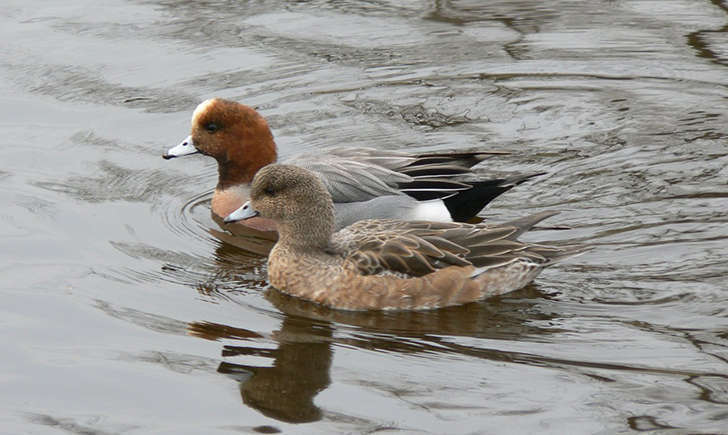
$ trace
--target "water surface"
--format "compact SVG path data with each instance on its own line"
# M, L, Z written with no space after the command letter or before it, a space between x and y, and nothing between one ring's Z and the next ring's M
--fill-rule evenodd
M0 132L0 271L0 342L4 350L0 371L0 427L4 433L318 433L612 433L637 431L719 433L728 427L728 291L726 280L728 185L728 5L720 1L390 1L237 2L197 1L28 2L8 0L0 13ZM546 270L532 285L500 299L424 313L340 313L286 297L266 287L264 259L225 243L210 215L209 202L216 177L215 163L200 155L166 162L159 155L188 135L190 113L197 103L215 95L254 105L270 122L282 156L337 145L416 151L477 148L512 152L485 162L483 170L548 172L496 200L484 214L497 221L544 210L562 210L549 224L572 226L570 231L536 231L530 239L593 243L595 250Z

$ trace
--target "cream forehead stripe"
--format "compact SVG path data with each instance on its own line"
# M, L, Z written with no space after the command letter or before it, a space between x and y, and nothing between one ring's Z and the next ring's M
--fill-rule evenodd
M216 99L208 99L199 104L195 109L192 116L191 123L193 125L195 124L198 117L202 115L206 110L214 101Z

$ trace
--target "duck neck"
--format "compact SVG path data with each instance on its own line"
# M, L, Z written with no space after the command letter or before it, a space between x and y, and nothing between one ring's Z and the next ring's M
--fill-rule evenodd
M249 162L247 161L232 160L218 161L218 181L217 190L224 190L234 186L251 183L254 176L260 168L270 163L275 162L275 153L272 160L264 163L259 160Z
M251 183L254 176L262 167L277 161L277 149L272 134L266 124L258 125L256 131L246 131L240 145L231 149L224 155L217 158L218 164L219 181L217 188L223 190L234 185Z
M323 250L329 248L331 237L334 231L334 218L333 205L330 201L328 204L318 207L314 206L307 208L304 213L300 213L295 215L284 223L278 224L279 243L291 249L311 253L315 250Z

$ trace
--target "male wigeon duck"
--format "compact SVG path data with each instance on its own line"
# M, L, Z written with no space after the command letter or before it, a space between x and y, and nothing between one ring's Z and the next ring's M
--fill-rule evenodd
M250 201L225 219L229 222L260 217L272 220L276 224L279 237L268 258L268 277L271 285L285 293L338 309L353 310L406 310L431 309L467 303L517 290L532 281L543 268L564 258L585 251L581 246L559 247L520 242L515 239L538 222L556 213L546 212L499 225L394 220L390 219L361 220L335 233L334 201L319 176L297 166L273 164L262 168L253 179Z
M475 217L485 205L500 194L540 173L536 173L500 178L473 174L470 168L490 156L508 154L499 151L455 152L444 154L410 154L366 148L332 148L311 154L295 156L285 162L309 169L321 178L333 198L336 210L336 228L342 228L360 219L371 218L423 219L441 221L467 221ZM178 145L168 150L164 159L199 153L215 158L218 164L219 178L212 200L212 214L220 220L241 206L249 197L251 180L262 167L277 161L277 151L273 136L265 119L253 108L236 102L214 97L198 105L192 116L190 135ZM275 227L269 220L255 218L244 222L245 226L261 232L255 235L275 237Z

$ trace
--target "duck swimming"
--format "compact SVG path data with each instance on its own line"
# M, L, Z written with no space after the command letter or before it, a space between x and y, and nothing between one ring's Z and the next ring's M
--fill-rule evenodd
M431 309L468 303L516 290L531 282L546 266L589 249L582 246L558 247L520 242L516 238L542 220L557 213L545 212L500 225L407 221L388 219L362 220L335 232L334 205L330 194L320 178L308 170L290 165L273 164L260 169L252 180L251 200L226 218L227 222L261 217L272 220L277 226L279 237L268 258L268 275L270 284L282 292L338 309L351 310L410 310Z
M486 204L502 193L540 173L501 177L473 173L471 168L487 158L508 153L493 151L477 151L413 154L364 148L337 147L290 158L285 162L311 170L321 179L332 197L336 211L335 228L342 228L360 219L370 218L421 219L441 221L467 221L474 218ZM211 207L213 216L220 220L241 206L250 197L250 184L255 174L263 167L278 160L277 148L266 120L253 108L236 102L214 97L198 105L192 115L190 135L178 145L168 150L163 157L167 159L198 153L215 158L218 164L219 179L213 195ZM275 226L267 219L259 217L243 221L244 225L264 237L275 238Z

